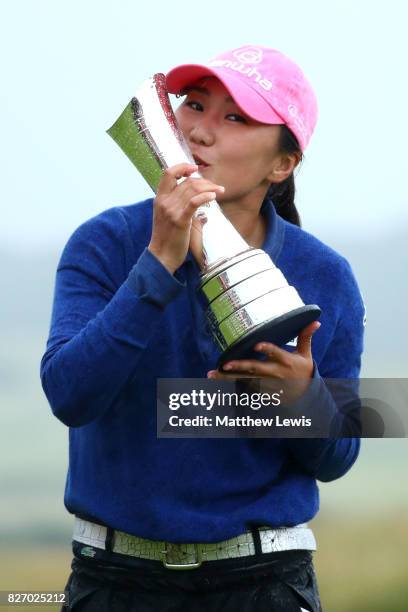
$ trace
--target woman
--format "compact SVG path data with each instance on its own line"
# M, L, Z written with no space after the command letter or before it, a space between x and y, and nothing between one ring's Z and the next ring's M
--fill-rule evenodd
M358 458L359 439L156 439L156 382L158 378L226 378L235 373L267 379L358 378L362 348L363 303L350 267L341 256L301 229L294 201L294 171L315 127L317 108L314 93L300 69L280 52L262 47L243 47L218 56L207 65L183 65L166 75L170 92L187 95L175 114L198 166L181 164L164 172L155 200L111 209L84 223L70 238L59 262L50 335L41 370L43 386L55 415L70 428L70 457L64 504L75 516L72 571L67 586L70 608L76 610L275 610L322 610L311 556L316 544L307 522L318 512L317 480L330 481L342 476ZM277 347L264 341L255 347L264 360L244 360L226 364L221 372L214 369L219 352L207 330L204 315L195 295L199 274L195 209L216 197L225 214L250 245L265 249L306 303L318 303L322 309L321 325L313 323L300 333L295 346ZM320 409L334 410L328 398ZM198 168L203 178L189 177Z

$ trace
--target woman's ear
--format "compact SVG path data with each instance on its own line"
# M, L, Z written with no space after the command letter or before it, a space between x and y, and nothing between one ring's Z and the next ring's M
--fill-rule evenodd
M301 155L297 151L292 153L286 153L280 154L274 163L273 167L268 179L271 183L278 183L283 181L287 179L293 172L296 167L299 163L301 159Z

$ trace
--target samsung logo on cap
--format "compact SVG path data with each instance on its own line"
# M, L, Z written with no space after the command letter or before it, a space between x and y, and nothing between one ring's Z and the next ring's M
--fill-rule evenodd
M300 131L305 139L308 139L309 135L308 131L305 126L303 121L299 114L298 108L293 104L289 104L288 107L288 111L292 118L299 131Z

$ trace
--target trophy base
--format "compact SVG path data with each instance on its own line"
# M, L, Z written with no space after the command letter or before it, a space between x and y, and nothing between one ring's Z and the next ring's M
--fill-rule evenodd
M253 350L253 348L259 341L270 342L279 346L283 345L294 338L308 325L319 318L321 311L317 305L305 305L261 324L252 330L242 338L230 346L220 357L217 363L217 368L221 370L223 365L231 360L260 358L260 353Z

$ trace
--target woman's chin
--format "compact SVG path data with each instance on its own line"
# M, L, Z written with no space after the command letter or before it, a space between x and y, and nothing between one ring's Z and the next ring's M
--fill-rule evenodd
M208 176L208 171L212 170L211 169L211 166L203 165L199 164L198 167L198 171L201 175L206 176Z

